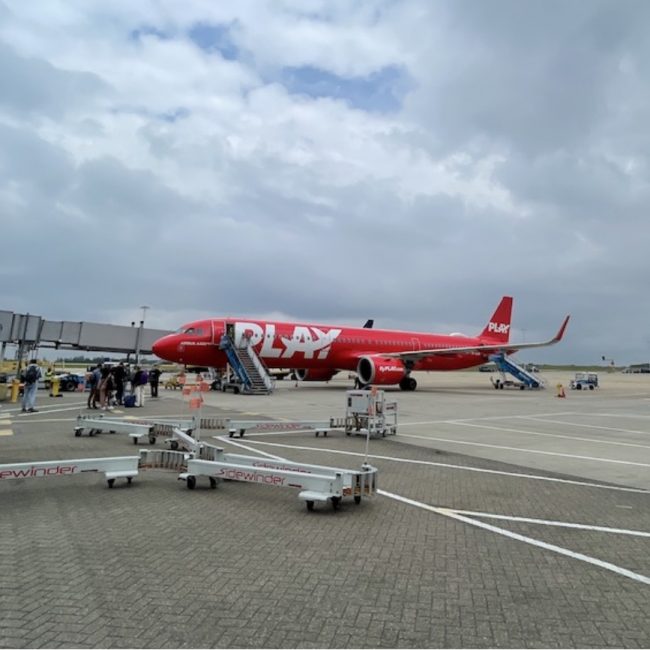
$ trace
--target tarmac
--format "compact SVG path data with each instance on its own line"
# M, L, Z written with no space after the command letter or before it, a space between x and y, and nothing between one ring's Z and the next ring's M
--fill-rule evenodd
M493 390L487 372L419 373L417 392L386 391L399 407L398 435L369 440L369 461L379 469L380 494L357 505L346 499L338 510L322 504L309 513L295 490L226 481L213 491L205 480L189 491L173 472L150 470L109 490L101 474L0 480L0 648L53 647L167 648L172 647L378 648L393 647L649 647L650 638L650 375L600 374L601 386L593 391L569 391L569 373L546 376L548 388L542 391ZM39 393L35 414L22 414L18 405L0 404L0 463L132 455L139 449L126 434L74 437L76 415L86 414L84 394L68 393L58 400ZM345 377L325 384L282 381L270 397L206 393L202 416L286 420L343 417L349 380ZM293 461L358 468L365 459L366 438L333 432L326 437L294 432L228 438L223 432L205 430L202 438L231 452L279 456ZM182 392L161 389L159 399L148 399L143 408L115 410L114 416L145 418L187 417L192 413ZM556 397L559 382L565 387L566 398Z

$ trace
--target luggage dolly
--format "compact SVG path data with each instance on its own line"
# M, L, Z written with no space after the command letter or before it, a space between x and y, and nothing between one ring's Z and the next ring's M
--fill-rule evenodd
M317 437L322 433L325 438L334 427L331 420L327 421L322 420L316 421L305 420L299 421L250 420L227 420L226 425L229 437L233 438L237 433L241 439L247 433L299 433L314 432Z
M123 457L93 458L31 462L0 465L0 480L48 477L53 476L63 476L91 472L104 472L108 487L112 488L117 478L126 478L128 484L131 484L133 477L137 476L140 458L136 456Z
M188 455L180 452L166 452L170 454L175 453L186 463L186 470L181 473L178 478L185 481L188 489L195 489L198 476L205 476L209 478L211 488L216 488L221 480L248 482L271 486L300 489L298 497L305 502L308 511L312 511L316 502L331 502L333 509L337 510L343 497L353 496L355 504L359 504L363 496L372 497L377 491L377 468L364 463L359 471L303 463L227 453L221 448L206 444L197 446L195 451ZM149 450L141 450L142 463L146 463L148 456L157 453Z

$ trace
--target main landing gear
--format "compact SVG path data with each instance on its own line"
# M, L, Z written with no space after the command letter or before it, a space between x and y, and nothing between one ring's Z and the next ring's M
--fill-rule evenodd
M417 382L414 378L408 375L403 377L399 384L400 388L405 391L412 391L416 390L417 386Z

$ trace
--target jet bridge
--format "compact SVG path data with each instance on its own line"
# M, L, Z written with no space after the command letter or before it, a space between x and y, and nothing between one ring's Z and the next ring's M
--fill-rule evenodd
M518 387L522 390L526 388L536 389L545 387L544 381L541 378L517 364L513 360L502 353L489 355L489 360L493 362L502 375L502 380L493 381L493 385L497 388L514 385ZM520 383L516 384L510 380L506 380L506 374L513 376Z

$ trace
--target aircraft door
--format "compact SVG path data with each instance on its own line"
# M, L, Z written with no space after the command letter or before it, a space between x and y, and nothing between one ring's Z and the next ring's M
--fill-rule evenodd
M414 337L411 338L412 350L420 350L421 348L421 344L419 339Z

